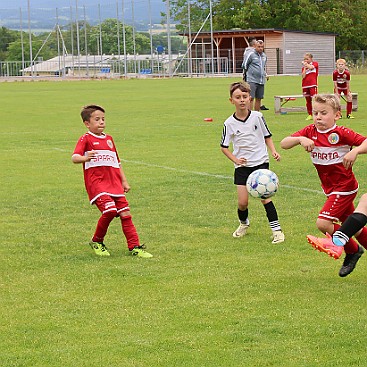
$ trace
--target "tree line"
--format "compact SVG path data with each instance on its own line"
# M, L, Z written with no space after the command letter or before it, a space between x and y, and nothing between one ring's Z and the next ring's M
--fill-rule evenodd
M29 33L12 30L4 27L0 27L0 61L22 61L22 57L29 60L30 50L30 44L32 44L32 52L33 58L37 57L46 60L59 55L59 51L63 55L63 49L70 53L77 54L78 49L81 55L89 54L93 55L104 54L114 55L123 54L125 48L126 54L151 54L151 38L149 33L139 32L135 32L132 26L124 25L120 22L113 18L104 20L100 25L93 26L86 22L73 23L59 29L55 27L53 31L36 35L32 33L30 43L29 41ZM158 46L162 46L167 50L168 39L165 33L152 34L152 46L154 53ZM185 50L182 37L174 36L171 39L171 48L173 53ZM122 34L124 30L124 38Z
M210 23L207 19L211 7L213 30L277 28L296 31L329 32L337 34L336 41L336 52L343 50L367 50L367 0L361 0L246 0L170 0L170 12L178 31L187 34L189 29L194 33L202 29L206 31L210 30ZM73 49L75 55L78 44L80 54L118 54L118 38L120 34L120 53L123 54L125 45L126 54L151 54L151 38L149 33L135 32L132 26L124 25L112 18L104 21L99 25L91 25L86 22L73 23L53 32L36 35L32 34L32 54L47 59L58 55L61 43L70 54ZM28 33L0 27L0 61L22 61L22 55L29 55L29 37ZM166 34L152 34L152 46L154 50L159 46L167 48L168 40ZM183 38L173 35L171 39L171 49L174 54L186 49ZM125 35L125 44L123 45L122 29ZM162 14L163 20L166 14Z
M367 50L367 0L361 0L266 0L169 0L171 16L173 16L179 30L187 33L189 28L194 32L199 30L203 24L210 11L210 4L212 9L212 21L214 30L246 29L276 28L296 31L329 32L337 34L336 41L336 51L345 50ZM210 22L206 21L203 30L210 31Z

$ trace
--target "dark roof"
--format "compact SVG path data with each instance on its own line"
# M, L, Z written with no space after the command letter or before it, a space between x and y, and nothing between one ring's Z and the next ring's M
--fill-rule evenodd
M247 34L251 34L282 33L290 32L293 33L300 33L324 35L336 36L336 33L328 32L316 32L308 31L290 30L273 28L253 29L239 29L235 28L235 29L228 30L214 31L213 29L213 34L220 35L234 35ZM210 36L212 32L208 31L201 31L199 34L203 36ZM180 34L178 35L185 36L189 34L185 32ZM191 32L192 35L196 35L198 32Z

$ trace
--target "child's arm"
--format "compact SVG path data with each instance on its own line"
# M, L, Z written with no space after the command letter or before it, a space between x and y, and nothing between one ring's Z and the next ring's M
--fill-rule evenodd
M122 167L120 165L121 176L122 180L122 184L125 192L129 192L131 188L128 182Z
M364 140L362 144L356 147L351 150L344 156L343 160L343 164L346 169L351 169L359 154L366 154L367 152L367 139L365 140Z
M83 163L88 162L93 159L96 155L97 154L96 151L92 150L90 151L86 151L87 155L73 154L72 158L72 162L76 164L79 163Z
M273 158L277 161L279 161L281 157L279 153L277 152L272 139L273 138L269 137L265 139L265 144L266 142L267 147L270 151Z
M281 148L284 149L290 149L296 146L297 145L301 145L307 152L311 152L314 148L314 141L306 137L300 136L295 137L291 136L288 136L283 139L280 143Z
M231 160L231 161L237 165L242 165L246 164L246 159L244 158L238 158L235 156L233 154L228 148L222 147L221 146L221 150L227 158Z

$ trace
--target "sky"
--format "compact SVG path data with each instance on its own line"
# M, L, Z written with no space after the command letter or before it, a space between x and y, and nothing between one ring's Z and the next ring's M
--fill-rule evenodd
M100 4L102 8L104 4L116 4L116 0L29 0L30 8L49 8L77 6L76 5L77 2L79 6L91 6ZM0 8L5 9L15 9L24 8L28 7L28 0L12 0L5 3L7 4L0 4ZM161 0L150 0L152 8L160 8L162 12L165 8L165 3ZM148 0L133 0L136 5L143 4L148 4ZM133 2L130 0L117 0L120 6L123 1L127 4Z

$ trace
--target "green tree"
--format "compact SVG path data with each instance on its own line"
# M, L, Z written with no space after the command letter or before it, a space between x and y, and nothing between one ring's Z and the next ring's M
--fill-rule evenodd
M0 61L3 61L7 60L8 48L10 43L14 42L17 38L20 38L20 32L10 30L4 27L0 27Z
M332 32L338 34L336 41L336 49L367 49L367 28L365 24L367 17L367 2L363 0L271 0L212 0L213 28L219 30L258 28L274 28L305 31ZM190 0L190 19L192 32L198 31L209 13L209 0ZM177 28L183 32L188 30L188 0L170 0L171 14L178 23ZM207 21L202 30L209 30L211 24Z
M88 52L92 54L101 53L101 42L102 44L102 54L118 54L118 33L120 36L120 53L123 54L123 29L122 24L115 19L107 19L99 25L91 27L88 37ZM136 53L144 53L145 51L150 49L150 41L149 37L141 33L135 32L135 49ZM125 34L126 52L131 54L134 50L133 27L125 25Z
M55 51L48 46L44 45L42 39L36 39L36 37L32 36L32 55L33 59L43 58L44 61L55 56ZM20 39L10 43L8 47L8 51L7 60L10 61L22 61L22 45ZM30 56L30 49L29 45L28 38L26 38L23 43L24 55L25 60L29 60Z

